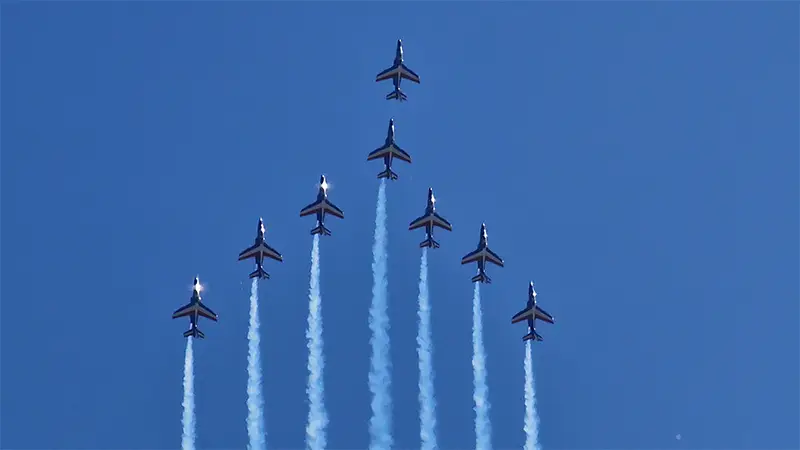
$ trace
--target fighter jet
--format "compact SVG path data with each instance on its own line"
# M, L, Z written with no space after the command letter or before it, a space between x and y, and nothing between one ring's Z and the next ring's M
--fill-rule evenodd
M424 215L411 222L409 226L409 230L417 229L424 226L426 230L426 239L419 244L420 248L440 248L439 243L433 239L433 235L434 227L439 227L452 232L452 225L435 211L435 198L431 187L429 189L427 206Z
M523 337L523 341L532 340L537 341L541 341L544 339L535 331L535 320L538 319L554 325L555 321L553 317L537 305L536 294L532 280L529 286L529 296L526 308L513 316L511 323L517 323L526 320L529 328L529 333Z
M386 95L386 100L396 99L401 102L407 100L407 95L400 90L400 84L402 79L406 79L415 83L419 84L420 80L419 76L406 66L403 62L403 52L401 40L397 40L396 54L393 65L389 68L379 73L376 77L376 82L392 79L394 87L394 91Z
M303 208L300 212L300 217L316 214L317 222L317 226L310 231L312 235L318 234L323 235L331 235L331 231L324 226L324 219L326 213L343 220L344 216L342 210L330 202L327 197L327 193L328 185L324 174L320 179L319 191L315 202Z
M248 277L253 278L270 279L269 275L263 268L264 258L270 258L283 263L282 255L274 249L266 244L264 239L265 229L262 218L260 218L258 224L257 236L254 245L242 251L239 255L238 260L240 261L251 258L255 258L257 268Z
M195 277L193 285L193 294L188 304L175 311L172 316L173 319L186 316L190 317L190 329L183 333L184 337L204 338L205 336L196 325L201 316L214 321L218 321L218 317L213 311L203 304L199 293L202 287L199 283L198 277Z
M478 274L471 279L474 282L491 283L491 279L486 275L485 270L486 262L490 262L501 267L505 267L503 261L498 255L488 248L486 227L485 223L481 225L480 238L479 243L476 250L464 256L461 261L461 265L473 262L477 262L478 266Z
M398 175L391 170L391 165L394 158L396 158L407 163L411 163L411 156L395 143L394 130L394 124L393 119L390 119L385 145L373 151L368 156L367 161L383 158L386 170L378 174L377 179L386 178L392 180L398 179Z

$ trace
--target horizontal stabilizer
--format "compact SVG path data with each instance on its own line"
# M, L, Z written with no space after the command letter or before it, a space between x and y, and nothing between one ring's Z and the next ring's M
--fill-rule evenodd
M420 248L438 248L440 247L439 243L432 238L428 238L426 239L419 244Z
M386 95L386 99L389 100L397 99L399 101L407 101L407 95L400 90L398 89L397 89L392 92Z
M191 337L189 336L196 338L205 338L205 336L196 326L185 332L183 334L184 337Z
M271 277L269 275L262 267L258 267L256 270L249 274L249 278L253 278L268 279Z
M476 276L472 277L471 281L474 283L475 282L487 283L487 284L491 283L491 279L483 272L479 272Z
M523 341L533 340L536 341L543 341L543 339L541 335L540 335L535 331L531 331L531 332L523 337Z
M398 179L398 175L391 170L390 168L385 168L387 169L377 175L377 178L380 179L385 178L391 180L396 180Z
M310 232L311 235L324 235L329 236L331 235L331 231L321 224L320 223L317 227L313 228Z

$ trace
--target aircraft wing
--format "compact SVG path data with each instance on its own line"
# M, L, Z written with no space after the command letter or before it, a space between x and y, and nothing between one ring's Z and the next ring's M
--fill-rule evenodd
M433 225L444 229L448 231L452 231L452 225L445 219L435 212L433 215Z
M266 257L282 262L282 258L281 254L274 249L264 243L260 245L255 245L241 252L238 259L243 260L255 257L260 254L265 257Z
M343 211L329 201L326 200L325 203L324 207L326 212L338 218L343 219L344 219L344 216Z
M524 309L513 316L511 322L512 324L520 322L527 319L529 320L534 316L533 312L531 308L526 308Z
M462 265L465 264L471 263L479 260L483 255L483 249L478 249L474 251L470 253L469 253L462 258L461 263Z
M321 209L323 208L320 201L316 201L312 203L303 208L300 212L300 216L302 217L310 215L315 213Z
M197 305L197 311L199 315L206 318L214 321L218 321L218 316L209 308L200 301Z
M369 154L367 160L369 161L378 159L382 159L391 153L394 157L394 153L393 149L394 145L390 144L391 145L385 145L375 150Z
M398 72L401 72L400 67L394 64L393 66L377 74L376 78L376 82L378 82L394 78Z
M377 159L381 159L391 154L391 156L398 159L411 164L411 156L405 151L399 147L395 144L391 144L389 145L385 145L375 150L368 155L367 160L369 161Z
M549 314L545 311L537 306L536 308L535 315L536 319L538 319L551 324L554 324L554 318Z
M424 215L420 217L411 222L409 226L409 230L412 230L420 228L427 225L431 220L431 216L427 215Z
M504 267L504 263L502 259L495 253L491 250L487 248L486 249L486 260L501 267Z
M282 256L279 252L271 247L264 243L261 248L263 256L273 259L277 261L281 262L283 261Z
M386 155L390 153L390 147L392 146L386 145L385 145L373 151L368 155L367 160L369 161L377 159L380 159L386 156Z
M172 318L178 318L190 315L194 312L193 304L190 303L178 309L173 313Z
M402 148L398 147L395 143L392 153L394 157L408 163L411 163L411 156L405 151Z
M258 245L254 245L252 246L247 248L241 252L240 253L238 259L239 261L255 257L258 253L257 248L258 250Z
M401 77L408 80L418 84L421 82L419 76L404 64L402 64L399 69L400 69L399 73Z

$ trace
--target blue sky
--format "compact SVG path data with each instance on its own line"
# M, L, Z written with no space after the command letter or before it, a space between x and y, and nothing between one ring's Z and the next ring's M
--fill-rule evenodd
M798 290L798 122L798 6L780 2L410 3L28 2L2 6L2 429L3 448L154 449L179 447L184 321L170 320L171 312L187 301L195 273L207 284L204 300L221 316L218 324L200 323L208 338L195 346L199 448L242 448L245 444L246 337L250 264L236 262L236 253L252 243L258 216L264 216L268 242L284 254L285 262L268 266L273 278L260 286L267 443L272 448L302 448L307 410L305 329L312 219L298 217L299 209L313 200L320 173L329 176L331 198L347 215L322 242L322 284L330 449L367 447L370 271L378 163L366 163L366 154L383 143L388 118L395 117L398 142L414 156L413 165L396 165L400 178L388 188L390 302L395 442L398 449L418 446L416 308L420 232L407 232L407 224L424 210L427 187L434 187L439 212L455 225L430 258L439 442L444 449L472 446L471 268L457 262L477 244L480 222L487 222L490 246L506 260L506 269L489 268L494 283L482 291L495 448L522 446L524 326L510 326L510 317L524 305L528 280L534 279L542 306L555 316L534 356L542 444L549 449L798 448L800 356ZM391 64L396 38L403 38L407 63L423 81L406 89L410 101L401 105L382 99L392 86L373 82L374 75Z

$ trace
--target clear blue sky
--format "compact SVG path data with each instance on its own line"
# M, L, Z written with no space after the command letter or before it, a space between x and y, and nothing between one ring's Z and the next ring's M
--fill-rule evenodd
M2 447L24 449L158 449L179 447L184 321L170 320L170 313L188 300L193 275L207 283L206 302L221 316L218 324L200 323L208 338L196 346L198 448L242 448L245 444L246 325L249 263L236 263L236 253L252 243L258 216L265 217L268 242L284 254L285 264L268 264L273 277L261 286L267 441L271 448L302 448L307 411L305 326L312 219L298 217L299 209L313 200L320 172L329 175L331 198L346 214L322 243L322 281L330 448L367 447L370 270L378 164L365 162L367 153L382 144L389 117L395 117L398 141L414 158L413 165L396 164L400 179L389 187L389 271L395 437L397 448L418 446L416 315L420 232L407 232L407 224L424 210L426 189L434 187L440 212L455 225L430 258L439 442L444 449L474 446L470 329L471 267L459 266L459 258L476 246L480 222L487 222L490 246L506 260L506 269L489 268L494 283L482 291L495 448L522 446L524 326L510 326L510 317L524 305L528 280L535 280L543 307L557 317L557 325L540 327L545 341L534 348L542 443L547 448L600 449L798 448L800 356L798 290L798 122L798 5L785 3L393 3L29 2L2 6ZM401 105L382 99L392 86L373 82L375 74L391 64L397 37L405 42L406 61L423 82L406 88L410 101Z

